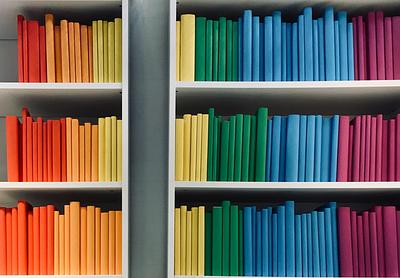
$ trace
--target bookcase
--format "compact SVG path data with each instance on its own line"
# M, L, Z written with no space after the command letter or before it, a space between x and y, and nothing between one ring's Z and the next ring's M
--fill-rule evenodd
M26 200L34 206L44 205L50 203L55 205L57 209L62 210L62 206L72 201L79 201L84 205L94 205L109 210L122 210L122 275L101 275L97 277L129 277L128 270L128 236L129 206L128 201L129 183L128 179L129 145L129 124L128 49L128 0L20 0L12 1L6 0L1 2L0 21L0 55L2 62L0 69L0 103L1 108L0 127L0 195L0 206L5 207L15 206L16 202L21 199ZM122 119L122 182L7 182L7 167L5 139L5 115L20 115L22 107L27 107L34 117L52 118L69 116L93 122L95 118L111 115L115 115ZM57 21L64 18L90 24L92 20L104 18L110 20L116 17L122 17L122 83L17 83L17 15L21 14L28 18L37 19L43 24L45 12L53 13ZM41 277L35 274L28 277Z
M258 107L264 106L269 108L273 115L286 115L294 113L331 115L336 114L345 114L350 115L382 113L388 114L397 112L400 95L400 80L285 82L188 82L176 81L176 22L181 14L190 13L217 20L218 16L239 17L245 9L251 9L256 15L269 15L276 10L281 10L286 20L300 13L307 6L311 6L316 15L320 15L325 7L332 6L337 10L346 9L350 17L354 14L363 14L371 10L382 10L389 15L400 9L400 4L392 1L352 1L320 0L307 2L294 0L285 1L231 0L170 0L170 54L169 123L169 169L168 192L168 277L186 277L174 275L174 208L182 204L192 205L217 204L226 199L242 204L250 203L255 204L277 203L287 200L299 201L300 209L309 208L333 199L340 204L347 204L356 209L361 209L375 202L383 202L394 203L400 199L400 182L197 182L175 181L175 119L186 114L207 113L208 108L213 107L222 115L230 115L234 113L254 113Z

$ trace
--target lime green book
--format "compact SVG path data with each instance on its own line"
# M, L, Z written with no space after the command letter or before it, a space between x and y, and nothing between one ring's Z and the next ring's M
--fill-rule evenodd
M232 43L232 81L238 81L238 22L233 21L235 22L233 22Z
M252 115L251 118L251 127L250 142L250 146L249 165L249 181L254 181L255 173L255 159L256 153L255 155L256 147L256 138L257 132L256 134L257 122L257 117L254 115Z
M232 276L238 276L239 274L239 208L236 204L231 206L230 215L230 259L229 264L230 268L229 275Z
M213 75L212 77L213 65L213 21L211 20L207 20L206 25L206 43L205 64L205 69L206 81L212 81Z
M113 22L108 22L108 82L110 82L114 83L115 81L115 27L115 23Z
M206 46L206 18L204 17L196 17L195 30L195 81L205 81L205 66L206 52L205 54Z
M243 276L244 275L243 264L243 212L240 208L239 213L239 235L238 239L239 243L238 248L239 255L238 268L239 272L239 276Z
M122 19L120 18L115 18L114 20L115 34L115 60L114 58L115 67L114 65L115 71L115 82L122 82Z
M229 146L228 165L228 181L233 181L234 179L234 175L235 149L235 143L236 123L236 117L234 116L230 116L229 141Z
M212 66L213 81L218 81L218 73L219 45L219 22L217 21L213 21L213 52L212 50L213 58L212 62L213 68Z
M222 275L225 276L229 276L230 264L230 223L230 201L224 200L222 203L223 223L222 254Z
M220 17L219 20L219 40L218 71L218 81L226 81L226 53L227 47L226 49L227 31L227 21L226 17Z
M228 121L223 121L221 125L222 125L221 138L221 148L220 169L220 181L226 181L228 180L228 176L229 150L229 136L230 122Z
M222 207L213 207L212 222L212 275L215 276L221 276L222 274L222 246L223 234Z
M104 74L103 78L104 82L109 82L108 75L108 68L109 70L108 63L108 23L107 21L103 21L103 54Z
M214 161L213 153L214 149L213 145L214 137L214 108L210 108L208 112L209 117L208 132L208 154L207 173L207 181L214 181L213 176L213 159Z
M233 80L232 76L232 72L233 52L233 27L232 20L227 20L226 37L226 81L231 81Z
M267 135L268 113L268 109L264 107L260 107L257 112L257 125L256 151L255 174L255 181L265 181L266 171L266 159L267 139Z
M234 181L241 181L242 167L242 151L243 121L243 115L241 114L237 114L236 117L236 121L235 142L235 148L234 177Z
M212 271L211 267L212 263L212 213L210 212L206 212L205 217L205 275L208 276L212 275Z
M103 22L102 20L98 20L97 23L97 46L98 52L97 50L98 64L98 82L103 83L104 81L104 49L103 30Z
M241 170L242 172L241 177L241 181L249 181L249 170L250 150L250 143L251 117L250 115L246 115L244 116L243 125L243 149L242 156L243 154L242 162L242 166Z

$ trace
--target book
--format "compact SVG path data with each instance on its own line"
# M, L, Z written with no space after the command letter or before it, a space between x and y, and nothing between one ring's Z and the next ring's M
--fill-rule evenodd
M222 250L223 228L223 216L222 207L213 207L212 218L212 275L221 275L222 273Z
M326 57L325 55L326 75L326 80L329 81L334 80L336 79L335 74L336 70L335 69L335 48L334 25L334 12L333 7L327 7L329 8L325 9L324 16L324 20L325 30L324 28L325 41Z
M282 55L281 51L282 43L282 25L281 12L279 11L274 11L272 15L273 38L273 53L274 57L273 62L273 81L281 81L282 77Z
M39 60L40 66L39 64L40 72L40 82L45 83L43 82L47 82L47 78L46 59L46 33L45 26L39 26Z
M300 182L304 182L306 173L305 174L306 168L306 141L307 133L306 135L307 129L307 116L305 115L301 115L300 117L299 132L299 151L298 174L298 181Z
M195 33L196 31L195 38L195 80L198 81L205 81L206 79L206 18L204 17L196 17L195 22Z
M251 10L245 10L243 13L243 30L242 34L243 38L243 53L242 60L243 58L242 73L242 79L240 80L247 81L252 81L252 56L253 58L252 49L252 41L253 37L252 26L253 25L252 12Z
M300 121L300 115L289 115L287 122L287 136L286 147L287 145L286 154L286 172L285 181L289 182L293 182L298 181L298 167L299 143Z
M348 116L340 116L339 121L339 131L338 152L337 177L337 181L348 181L348 161L349 151L353 151L351 150L353 149L349 150L349 132L350 120Z
M314 80L314 75L313 77L314 70L313 65L314 67L313 54L313 31L312 12L312 8L310 7L306 7L303 12L304 16L304 63L305 77L305 81L310 81Z
M340 80L349 80L348 59L348 33L347 26L348 28L347 19L347 12L345 11L338 12L339 35L339 41L340 71Z
M27 23L27 28L28 52L28 82L40 82L40 58L39 35L39 21L29 20Z
M385 39L384 43L385 47L384 51L385 55L385 78L388 80L393 80L394 77L393 72L393 45L392 22L392 18L390 17L385 17L384 22L384 32L385 34L384 39Z
M18 60L18 82L24 82L24 49L23 36L24 38L23 27L24 18L22 15L18 15L17 18L17 40ZM6 271L3 273L6 274Z
M251 63L252 67L251 72L251 80L254 81L259 81L260 79L260 66L261 68L260 59L260 17L256 16L253 16L252 19L252 44L251 42L252 48L252 59Z
M194 81L195 73L194 75L195 51L195 16L190 14L186 14L181 16L181 59L181 63L180 67L181 71L181 76L180 80L185 81Z
M266 151L267 144L266 140L267 132L268 112L268 108L259 108L257 114L257 129L256 150L255 177L255 181L265 181L266 154L265 149Z
M384 242L385 269L385 276L398 276L398 257L396 250L393 246L397 246L396 218L396 212L395 207L391 206L384 206L382 211L383 223L383 227L385 231Z
M101 228L100 233L101 231L100 240L100 274L108 274L109 270L109 264L108 266L109 260L109 229L109 214L106 212L102 212L101 215Z
M70 82L70 57L69 44L70 46L68 33L69 32L68 28L68 24L67 20L61 20L60 23L60 30L61 54L62 74L62 82Z
M89 52L93 51L92 50L89 46L89 41L91 41L91 37L89 35L88 30L88 26L86 25L80 25L80 32L81 38L80 36L81 46L81 57L82 77L82 82L85 83L91 82L90 77L91 59L89 59L90 55Z

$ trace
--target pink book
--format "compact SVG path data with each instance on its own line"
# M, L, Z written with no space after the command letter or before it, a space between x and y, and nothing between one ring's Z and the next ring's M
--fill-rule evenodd
M390 17L385 17L385 76L386 80L393 80L393 54L392 35L392 18Z
M388 136L389 140L388 145L388 181L395 181L395 169L396 149L395 143L396 127L396 120L394 119L390 119L389 122L389 130Z
M352 249L353 269L353 273L354 277L358 277L359 275L359 270L358 253L357 230L357 215L355 211L352 211L351 214L351 224L352 244Z
M357 116L355 119L354 124L353 146L354 150L353 151L353 155L352 178L354 182L359 182L360 180L360 155L361 149L360 151L361 145L361 116Z
M337 177L337 181L340 182L347 182L348 180L348 164L349 142L349 116L340 116L339 121L339 128L338 151L338 156Z
M395 38L392 40L393 44L393 53L393 71L394 79L396 80L400 79L400 39L399 41L400 35L400 16L395 16L393 17L392 18L392 38Z
M370 166L369 177L369 181L373 182L376 181L376 148L376 131L377 119L376 117L372 117L371 122L371 135L370 133L371 142L370 147L371 145L370 158Z
M400 250L400 211L396 211L396 222L397 238L397 250ZM398 266L400 266L400 257L398 253Z
M367 23L363 22L363 45L364 63L365 63L364 70L365 79L368 79L368 66L369 68L368 62L369 62L367 58L367 33L366 24Z
M359 277L365 277L365 257L364 244L363 225L363 220L361 215L358 215L357 218L357 222L358 242L358 250L359 272Z
M348 179L349 181L353 181L352 173L353 157L353 143L354 125L350 125L349 131L350 129L349 142L349 155L348 162Z
M376 80L377 78L377 54L376 27L376 12L368 12L366 21L368 36L368 71L368 79L371 80Z
M363 227L364 241L365 269L365 276L370 278L371 274L371 249L370 236L369 213L368 211L364 211L362 215L363 221Z
M351 232L351 226L350 207L340 207L337 209L338 229L338 237L339 255L339 259L340 273L342 277L353 277L353 267L352 260L347 259L352 257Z
M377 76L379 80L385 80L385 56L384 49L385 51L384 38L384 15L382 11L377 11L376 14L376 42L377 64Z
M353 45L354 51L354 68L355 80L359 80L359 74L358 55L358 42L357 17L353 17L352 19L353 27Z
M389 124L388 120L383 120L383 130L382 141L383 139L382 148L382 181L388 181L388 132L389 134L388 129Z
M369 180L370 182L370 171L371 151L371 115L367 115L366 118L366 134L365 157L365 171L364 180L368 182Z
M385 274L385 270L384 249L384 242L383 225L382 210L382 206L375 206L373 209L376 215L376 223L377 237L378 257L378 264L379 276L384 278Z
M362 115L361 118L361 128L360 147L360 175L360 181L365 181L365 166L366 154L366 131L367 119L366 115Z
M398 270L398 266L397 241L397 237L396 210L394 206L383 206L383 226L385 234L384 235L384 246L385 268L385 276L390 277L397 277L399 273Z
M376 122L376 169L375 180L378 181L382 181L382 148L383 138L382 140L383 133L382 135L383 129L383 117L380 113L380 115L377 115Z
M358 16L357 19L357 25L358 45L358 57L359 73L358 71L359 76L359 80L366 80L365 71L366 64L364 52L365 51L364 44L364 35L363 20L362 16Z
M400 181L400 114L398 114L396 118L396 133L395 137L396 155L396 181Z
M376 217L376 213L374 212L370 212L369 215L369 227L370 231L371 261L371 276L376 277L380 276L379 275L379 270L378 255L377 236Z

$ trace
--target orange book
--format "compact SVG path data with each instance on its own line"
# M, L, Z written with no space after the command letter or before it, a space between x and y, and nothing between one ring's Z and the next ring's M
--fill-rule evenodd
M95 274L97 275L101 274L101 226L101 209L99 208L95 208Z
M70 275L79 275L80 271L80 215L80 202L70 202Z
M32 143L33 135L33 130L32 125L33 127L32 119L31 117L27 117L27 180L28 182L32 182L33 180L33 141Z
M53 180L53 161L52 146L53 148L52 139L53 130L52 132L53 125L53 121L52 120L48 120L47 123L47 177L49 182L52 182Z
M71 142L72 150L71 148L72 156L71 154L72 160L72 181L76 182L79 181L79 123L77 119L72 119L72 127L71 138L72 138Z
M85 207L81 207L80 210L80 275L87 275L87 208Z
M59 233L60 232L59 227L60 227L59 222L59 213L58 211L54 211L54 255L53 266L54 264L54 275L58 275L60 274L59 263L59 248L60 244Z
M88 49L89 57L88 55L89 69L89 82L94 82L93 69L93 41L92 26L88 26Z
M81 31L80 29L81 39L81 47L82 67L82 82L88 83L89 81L89 63L88 34L88 30L87 25L81 25Z
M89 275L94 275L95 273L95 207L93 206L88 206L87 209L87 233L86 237L87 245L86 251L87 257L87 265L86 274Z
M39 269L40 275L47 275L47 207L45 206L41 206L40 208L39 217L39 221L40 225L39 230L40 237L39 248Z
M53 168L53 172L52 177L54 182L60 182L61 180L61 127L60 120L53 120L52 123L52 152Z
M59 273L60 275L64 275L65 273L65 216L63 215L59 215Z
M106 212L102 212L101 215L101 234L100 239L101 237L100 250L100 274L104 275L108 275L109 273L109 263L108 259L109 255L109 240L108 242L109 234L109 214Z
M109 270L108 274L112 275L115 274L115 237L116 219L115 211L109 211L109 236L108 243L109 241L108 270Z
M53 275L54 273L54 243L55 245L54 238L54 232L55 234L54 227L54 215L55 209L54 205L47 205L47 253L47 275Z
M40 66L39 64L40 70L40 82L45 83L47 82L47 74L46 55L46 33L45 26L39 26L39 60Z
M55 74L56 82L62 82L62 69L61 42L60 26L55 26L54 29L54 34L55 54Z
M9 182L16 182L21 181L20 179L19 166L20 168L19 141L19 122L17 116L6 116L6 134L7 156L7 174Z
M6 275L7 273L7 246L6 227L6 209L1 207L0 208L0 275Z
M67 181L70 182L72 181L72 118L68 117L66 119L66 155L67 175Z
M66 119L64 118L62 119L60 119L61 131L61 180L62 182L66 182L67 180L67 161L66 142Z
M81 48L81 39L80 24L76 22L74 24L74 32L75 52L75 68L76 78L76 82L82 82L82 67Z
M40 208L38 207L34 207L33 210L33 274L35 275L39 275L40 273Z
M12 231L11 240L12 244L11 249L12 247L11 254L11 262L12 260L11 269L11 273L14 275L18 275L18 213L17 208L12 208L11 210L12 224Z
M115 274L122 274L122 211L116 211L115 232Z
M18 15L17 18L17 36L18 62L18 82L24 82L24 78L23 74L24 70L23 59L23 22L24 18L22 15Z
M64 208L65 221L64 226L64 234L65 238L64 245L65 253L64 257L65 261L64 265L65 267L65 275L69 275L70 273L70 205L65 205Z
M68 25L68 21L66 20L61 20L60 23L60 32L61 52L61 60L62 78L62 82L70 82L70 59L69 44Z
M90 123L86 123L84 124L85 134L85 139L84 137L85 142L84 145L85 145L84 149L85 149L84 159L85 167L84 166L85 174L85 181L89 182L90 180L91 182L91 125Z
M23 37L23 43L22 41L23 47L23 72L24 82L28 82L29 78L28 75L28 31L27 22L24 18L22 23Z
M56 73L55 64L55 48L54 43L55 45L54 28L54 16L51 14L45 14L45 18L46 38L46 58L47 78L47 82L52 83L56 82L55 71Z
M84 125L80 125L79 128L79 181L85 181L85 129Z
M48 176L47 153L47 124L45 121L43 124L43 131L42 135L43 141L43 163L43 181L46 182L48 181Z
M31 207L28 211L27 221L28 225L28 275L33 275L34 273L34 250L33 248L34 244L33 225L33 212Z
M92 136L91 149L91 181L98 181L98 125L92 125L91 138Z
M7 275L11 275L12 273L12 212L10 208L6 208L6 235L7 261Z
M37 120L37 153L38 151L37 158L37 180L41 182L43 181L43 122L42 118L38 117Z
M32 125L32 143L33 149L32 162L33 168L33 182L38 182L38 127L37 122L33 122Z
M74 83L75 81L76 83L76 70L75 51L75 42L74 27L74 23L72 22L68 22L68 30L69 50L69 56L70 76L70 82Z
M27 216L28 204L24 201L18 201L17 208L17 213L18 221L17 225L18 229L18 246L18 275L28 275L28 253L27 255L28 247L28 241L27 243L28 236L27 231L28 229Z
M24 116L22 118L22 181L25 182L27 181L27 118L28 117Z

